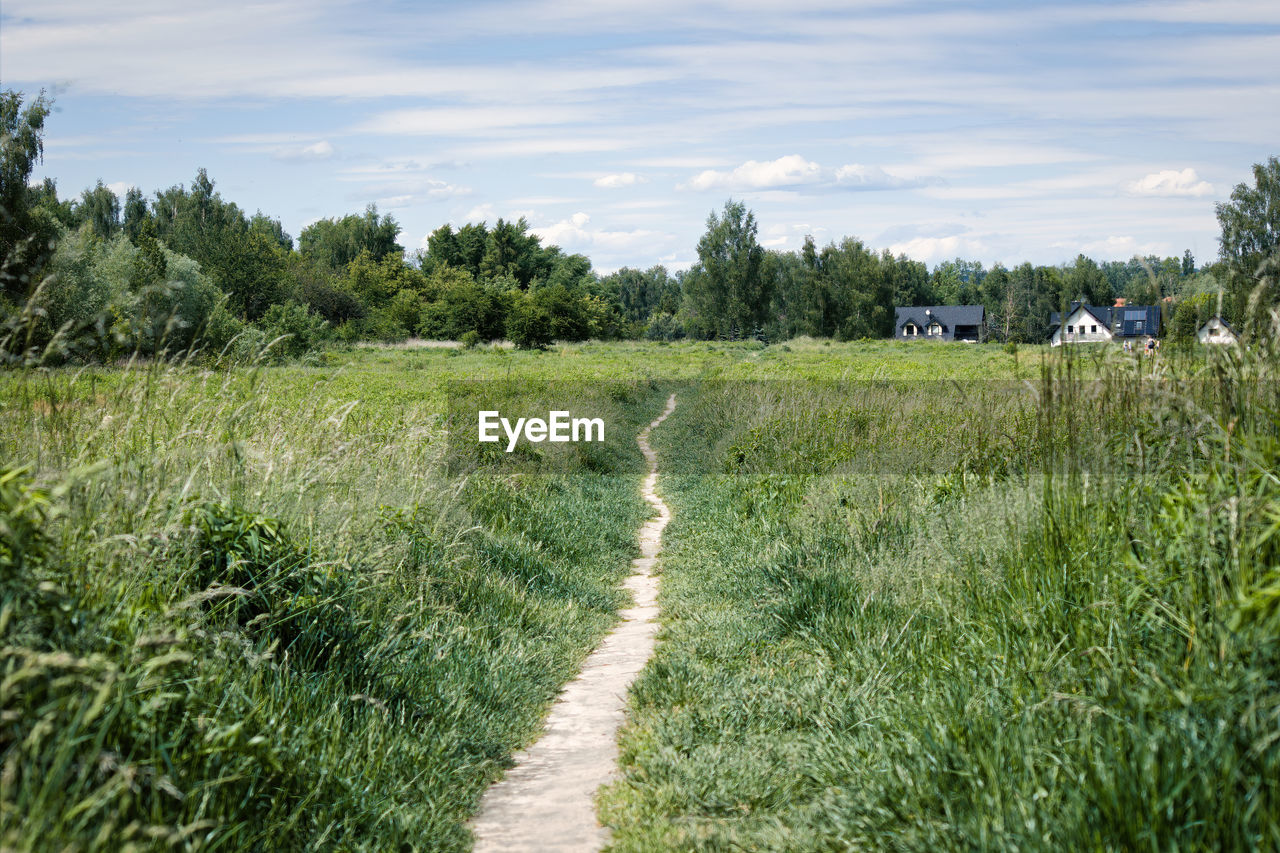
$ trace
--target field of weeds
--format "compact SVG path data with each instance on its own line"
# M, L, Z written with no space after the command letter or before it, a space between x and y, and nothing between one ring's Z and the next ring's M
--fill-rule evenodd
M1196 353L1173 361L1124 358L1112 350L1047 358L1032 382L922 380L833 382L823 367L801 368L789 381L703 383L654 440L671 473L663 484L674 513L664 563L664 630L656 657L633 689L631 722L623 733L623 777L602 798L602 815L615 828L614 849L922 850L961 849L1269 849L1280 845L1280 478L1280 409L1274 351Z
M654 438L673 519L665 559L660 652L634 690L621 779L601 800L618 849L704 849L1265 847L1277 845L1277 532L1280 528L1275 354L1268 352L1154 362L1096 350L1066 362L1037 349L796 341L785 344L579 344L546 351L366 348L328 353L311 365L218 370L153 363L9 372L0 377L0 570L0 844L7 848L467 849L466 821L484 788L534 734L551 698L613 622L644 509L637 490L643 466L632 439L674 390L681 406ZM449 471L450 407L461 381L483 389L491 404L560 403L606 415L612 442Z

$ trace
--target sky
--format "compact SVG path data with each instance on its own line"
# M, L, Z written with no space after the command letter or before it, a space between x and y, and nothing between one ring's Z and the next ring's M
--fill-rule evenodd
M1099 260L1192 252L1202 264L1217 255L1219 230L1213 210L1258 163L1280 153L1280 2L1243 0L1147 2L957 2L598 0L592 3L486 0L465 3L278 0L175 3L157 0L0 0L0 88L54 97L38 178L53 177L64 199L101 180L120 193L134 185L149 195L207 170L223 198L280 219L292 236L317 219L361 212L371 202L401 223L400 242L412 253L441 225L524 217L544 242L587 255L597 270L690 266L709 215L731 198L748 204L767 248L796 251L810 234L820 246L850 237L933 265L957 257L986 263L1063 263L1083 252Z

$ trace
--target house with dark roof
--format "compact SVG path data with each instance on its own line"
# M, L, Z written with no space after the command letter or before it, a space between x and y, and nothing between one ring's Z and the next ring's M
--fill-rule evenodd
M1112 306L1093 306L1073 301L1065 316L1056 311L1050 314L1050 341L1053 346L1069 343L1090 343L1129 339L1143 339L1160 336L1161 331L1161 310L1159 306L1131 306L1123 303Z
M936 306L896 307L894 338L900 340L981 341L985 331L985 307L980 305L970 306Z
M1214 316L1201 325L1197 332L1197 339L1202 344L1237 344L1239 339L1234 329L1221 316Z

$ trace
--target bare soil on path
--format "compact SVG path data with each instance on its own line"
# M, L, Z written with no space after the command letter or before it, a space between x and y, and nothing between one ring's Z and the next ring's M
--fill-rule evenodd
M542 737L515 757L515 767L485 793L472 827L477 853L507 851L599 851L609 840L608 830L596 821L594 793L615 777L618 754L616 736L625 716L627 690L653 653L656 638L658 578L654 573L663 530L670 519L670 510L656 493L657 461L647 437L676 407L674 393L661 414L636 439L649 467L642 485L642 495L659 513L642 526L639 533L641 556L632 562L632 573L624 584L634 595L634 606L620 612L621 621L586 660L578 677L564 688L549 712Z

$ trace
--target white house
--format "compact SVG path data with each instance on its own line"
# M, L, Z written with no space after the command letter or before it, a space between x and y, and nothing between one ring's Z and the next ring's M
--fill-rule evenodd
M1074 343L1089 343L1130 340L1140 342L1159 336L1161 329L1161 308L1157 306L1132 306L1121 304L1112 307L1087 305L1074 301L1064 316L1054 311L1050 316L1050 339L1053 346Z
M1225 320L1215 316L1206 321L1198 330L1197 337L1201 344L1238 344L1238 336Z
M1101 312L1096 307L1079 304L1072 309L1053 332L1050 343L1054 346L1069 343L1108 342L1114 338L1109 317L1100 317Z

